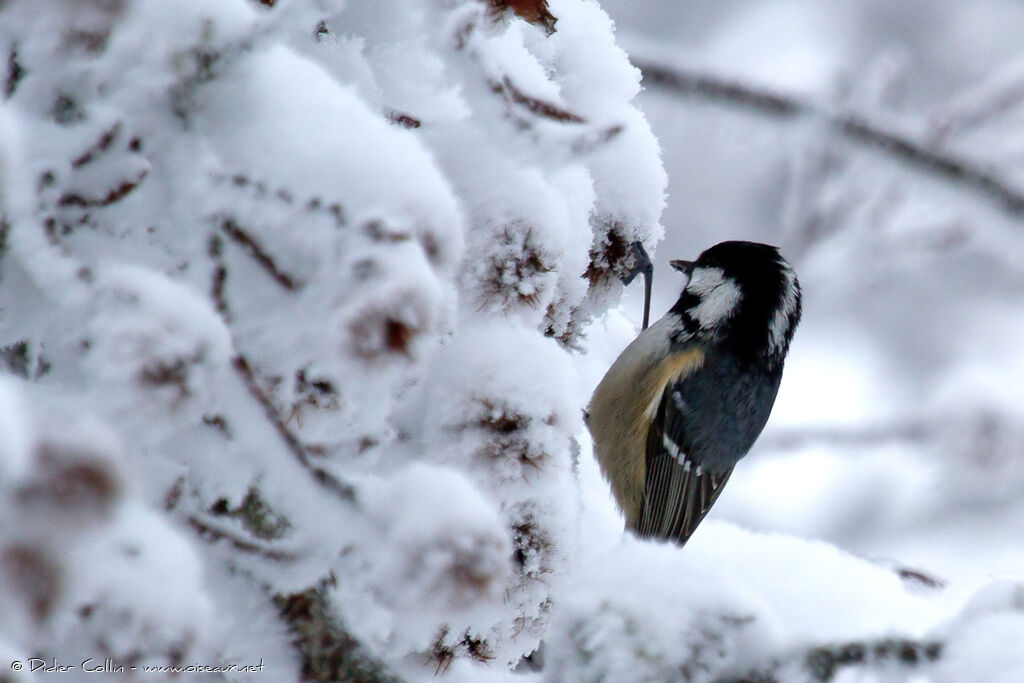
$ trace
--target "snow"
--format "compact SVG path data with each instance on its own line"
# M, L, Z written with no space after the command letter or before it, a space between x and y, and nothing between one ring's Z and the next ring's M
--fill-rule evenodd
M562 33L554 38L520 19L491 17L479 3L283 3L272 9L239 0L220 4L127 2L123 6L13 3L0 18L7 46L16 41L2 150L5 216L1 337L9 368L25 377L3 383L3 477L29 476L47 443L94 443L96 462L77 474L118 481L116 505L98 517L45 515L22 531L47 528L55 540L91 524L56 563L47 552L24 559L75 581L36 588L49 611L13 613L1 640L15 648L94 648L100 655L123 656L134 644L148 662L185 653L178 638L210 644L195 657L275 655L274 670L289 679L300 662L280 605L319 604L361 642L366 658L414 677L467 656L505 668L536 648L551 615L551 579L568 567L578 509L563 508L584 399L570 352L588 318L611 302L594 299L584 278L592 247L614 229L624 239L657 239L665 178L649 126L632 103L640 76L615 44L610 22L596 5L577 1L558 4ZM3 493L12 519L26 519L16 480ZM91 566L79 547L106 548L110 557ZM630 159L628 191L613 159ZM613 297L620 289L609 272L600 285ZM96 424L92 437L65 425ZM164 585L167 590L141 596L145 585ZM32 414L53 414L33 428Z
M980 677L985 680L1007 683L1018 678L1024 664L1019 647L1024 631L1024 589L1019 582L1000 578L984 586L969 598L959 614L941 629L951 644L936 673L936 680L943 683Z
M673 678L673 672L690 671L693 680L710 681L729 674L740 675L755 668L775 652L786 652L810 643L850 641L867 633L922 635L943 612L926 598L909 594L891 570L848 555L828 544L746 531L729 524L706 522L681 554L675 546L639 541L628 536L606 553L593 558L565 589L565 597L552 631L557 635L549 644L552 661L547 680L664 680Z
M371 560L372 590L392 613L395 636L387 646L413 652L428 650L440 629L463 632L500 615L508 573L507 558L511 550L502 520L495 509L473 484L457 470L423 464L414 464L398 472L388 480L385 487L367 497L367 512L378 521L388 541L377 546L377 554Z
M709 681L733 667L738 671L770 652L778 640L774 627L758 618L764 615L758 598L706 566L694 565L673 547L624 539L611 553L596 559L575 577L575 586L567 589L549 640L545 680L667 680L679 675L692 676L692 680Z
M0 481L16 480L23 476L29 463L31 435L26 424L25 409L15 380L5 377L0 379L0 430L5 436L0 453Z
M0 45L8 70L0 116L0 622L2 656L110 657L142 663L252 664L264 659L273 678L292 681L315 666L363 666L414 681L710 680L759 674L806 680L808 654L862 646L866 660L836 664L831 680L1014 681L1020 678L1022 527L1021 252L1019 219L975 188L864 147L813 116L781 122L738 106L695 103L644 81L634 63L649 57L796 97L928 139L1012 184L1020 175L1013 139L1020 58L1013 10L998 3L901 7L843 2L828 10L803 0L758 4L549 0L555 31L479 0L286 1L49 3L15 0L0 8ZM656 261L654 318L676 298L682 279L664 266L727 238L778 243L802 281L805 308L770 425L685 549L629 537L595 463L581 411L608 366L638 332L640 285L622 291L618 251L639 239ZM891 655L897 643L918 652L915 665Z
M340 87L316 64L280 44L242 59L225 74L215 98L200 103L197 123L215 147L223 172L232 175L242 169L265 168L267 159L292 159L290 164L276 167L273 182L284 187L301 187L306 195L332 198L345 194L345 219L358 227L376 219L393 226L396 231L434 229L439 244L447 247L460 228L458 206L443 178L437 173L426 150L406 131L390 125L373 112L348 88ZM441 255L444 262L456 262L458 249ZM392 170L403 168L402 182L398 184ZM238 126L238 110L250 112Z
M120 511L100 537L84 536L66 561L79 569L69 577L68 598L77 606L88 606L91 610L85 629L88 634L106 641L116 660L125 660L133 656L133 650L141 646L155 653L166 643L186 643L197 636L196 625L212 622L214 604L207 594L200 559L187 539L176 534L159 513L139 505L127 504ZM76 650L88 658L95 645L84 640L83 625L79 619L67 618L55 624L56 637L66 641L56 650L66 657ZM165 664L158 656L146 663ZM97 555L106 559L101 563L94 562Z

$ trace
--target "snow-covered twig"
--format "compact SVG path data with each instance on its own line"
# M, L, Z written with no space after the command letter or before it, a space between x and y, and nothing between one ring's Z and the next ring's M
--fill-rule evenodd
M71 162L72 167L79 168L95 161L100 155L106 151L118 136L122 128L122 121L116 121L113 125L106 129L94 143Z
M195 515L189 515L187 519L189 524L201 537L214 542L224 540L237 550L244 553L258 555L270 560L282 562L292 562L299 558L298 554L288 551L275 548L253 540L244 538L206 518Z
M303 467L310 472L317 483L345 502L352 503L356 497L354 487L314 464L306 447L288 427L285 420L262 387L247 357L242 353L238 353L232 361L232 366L241 379L247 390L261 406L267 419L274 427L290 452ZM221 240L214 235L209 242L209 255L214 260L215 266L212 278L211 293L218 312L228 326L230 318L230 308L226 299L225 288L227 277L227 270L223 258Z
M244 354L237 354L233 360L232 365L250 393L263 408L267 418L275 428L290 451L304 468L308 470L318 484L346 502L353 502L355 498L355 488L313 463L305 447L286 425L270 398L261 387L249 362Z
M791 679L798 671L811 680L826 683L833 681L842 670L851 667L883 668L887 670L898 669L908 676L922 667L938 661L942 655L944 644L940 641L925 641L891 637L874 640L854 641L844 643L815 645L797 651L788 657L773 662L762 669L746 673L738 677L731 676L719 679L715 683L779 683Z
M225 287L227 279L227 269L222 257L223 253L223 240L214 233L209 240L208 251L215 264L211 285L211 296L215 303L217 312L226 323L230 323L230 311L226 300Z
M75 192L68 192L62 195L57 202L58 206L83 208L92 207L106 207L119 201L135 190L147 176L147 172L143 169L134 179L124 180L101 196L88 196Z
M257 263L283 288L289 291L294 291L302 287L302 283L279 267L269 253L249 232L245 230L234 220L230 218L224 218L220 226L222 231L245 251Z
M493 92L503 97L511 104L517 105L535 115L562 123L585 123L584 119L578 115L560 106L525 93L506 75L501 81L494 80L490 81L490 86Z
M682 95L730 105L768 116L785 119L807 118L822 121L848 141L876 149L902 162L922 170L949 183L970 188L980 195L996 203L1001 210L1015 218L1024 214L1024 188L1017 188L996 172L974 161L931 147L900 132L892 130L862 114L833 111L795 94L785 93L720 76L638 59L633 61L643 74L644 82L648 87L664 89Z

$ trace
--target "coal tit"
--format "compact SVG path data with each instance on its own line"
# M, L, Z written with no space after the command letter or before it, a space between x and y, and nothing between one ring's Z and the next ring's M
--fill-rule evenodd
M744 241L726 241L705 250L695 262L670 261L671 266L690 276L675 304L661 319L642 332L617 358L595 390L586 415L597 460L626 519L626 527L638 535L685 544L721 492L737 462L748 452L768 420L781 380L784 361L801 314L801 290L794 271L774 246Z

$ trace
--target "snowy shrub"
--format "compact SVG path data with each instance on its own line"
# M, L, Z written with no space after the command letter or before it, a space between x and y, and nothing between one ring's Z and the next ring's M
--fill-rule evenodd
M31 657L77 665L89 657L98 668L108 657L124 666L176 666L212 656L204 640L212 635L213 603L208 594L200 559L185 534L160 514L136 501L122 445L110 428L83 414L72 397L56 398L6 378L0 385L5 417L0 505L5 531L0 548L0 585L8 599L3 601L0 640L13 661Z
M674 546L626 540L610 554L599 558L579 578L579 589L568 591L558 609L559 617L552 629L545 679L551 681L713 681L729 670L742 672L770 649L776 637L765 622L765 609L727 578L694 567Z
M614 41L611 22L594 2L562 0L535 8L481 0L149 2L131 0L39 3L23 0L0 7L0 39L9 67L2 113L1 349L7 370L23 379L4 383L3 439L5 591L25 597L4 603L3 649L22 657L78 651L130 662L265 664L281 680L433 675L461 658L505 669L536 648L548 623L554 577L567 569L573 508L564 505L583 397L571 358L591 317L615 302L626 242L659 240L665 178L654 137L632 101L640 76ZM66 431L79 422L93 424L103 440ZM90 564L77 548L109 548ZM37 432L22 424L53 411Z
M839 667L834 654L872 634L924 650L916 641L943 612L926 597L909 594L893 571L846 554L827 544L743 531L729 525L706 522L682 552L672 544L644 542L628 537L593 559L559 593L561 598L547 642L546 680L615 681L619 680L670 681L811 680L815 669L829 668L829 678ZM876 644L869 637L861 647L869 650ZM857 663L878 664L870 656Z
M79 667L64 674L76 681L85 657L118 665L178 667L144 675L190 681L199 666L223 667L226 680L685 681L1020 680L1020 582L996 582L976 592L903 562L904 533L915 527L947 555L975 558L973 520L990 504L1019 518L1021 427L1007 384L1021 367L1008 302L1020 301L1018 217L1024 200L1000 167L1016 159L1010 136L985 131L1019 102L1019 67L919 122L879 108L892 94L885 67L835 99L764 86L763 77L796 78L819 60L777 49L747 54L771 29L819 28L791 3L742 6L605 1L629 9L618 29L594 0L9 0L0 3L0 55L5 66L0 116L0 652L1 679L33 680L8 665L33 658ZM799 268L809 304L775 417L796 431L768 432L707 520L684 550L620 537L621 526L591 456L581 414L592 386L636 330L616 309L637 240L652 252L661 239L667 175L638 97L662 131L674 180L669 257L691 258L711 242L740 236L781 243ZM744 128L708 129L709 101L800 129L793 137ZM681 28L695 71L664 64L685 59L620 29L635 20L656 36ZM965 213L933 212L933 189L946 183L992 206ZM698 161L702 146L725 141L743 149L729 164ZM1001 150L993 171L973 156L971 131ZM732 55L750 83L697 68ZM748 526L826 538L843 546L741 529L716 515ZM646 51L645 88L619 39ZM929 57L980 45L956 33ZM844 410L837 430L813 421ZM968 522L950 541L938 524ZM892 351L876 368L865 349ZM862 540L886 531L881 551ZM704 98L684 113L676 98ZM892 407L920 391L911 411ZM996 213L1003 233L983 233Z

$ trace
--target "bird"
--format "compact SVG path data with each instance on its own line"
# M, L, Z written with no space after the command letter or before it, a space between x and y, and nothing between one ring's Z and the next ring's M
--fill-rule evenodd
M784 363L802 311L801 288L795 272L775 246L747 241L724 241L703 251L695 261L673 260L668 263L688 278L677 300L664 316L641 332L614 361L594 391L585 414L598 464L626 521L626 527L637 536L685 544L720 495L738 461L746 455L766 425L780 385Z

